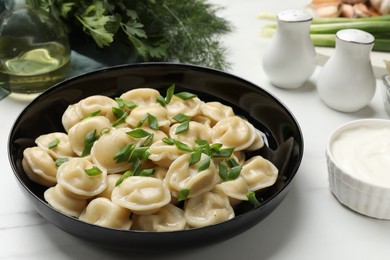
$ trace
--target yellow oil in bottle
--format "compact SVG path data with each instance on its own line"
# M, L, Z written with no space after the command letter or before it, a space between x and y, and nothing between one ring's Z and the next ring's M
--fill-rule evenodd
M67 74L70 61L70 53L69 49L55 42L49 42L37 45L32 44L28 39L14 39L3 37L0 41L0 86L6 90L15 93L32 94L42 92L65 78Z

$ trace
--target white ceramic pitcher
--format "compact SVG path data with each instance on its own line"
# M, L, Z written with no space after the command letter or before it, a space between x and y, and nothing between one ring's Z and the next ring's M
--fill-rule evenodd
M312 42L310 38L310 26L313 18L310 13L300 10L292 9L279 12L277 15L277 30L263 56L262 62L264 71L273 85L281 88L292 89L297 88L302 86L312 74L316 66L316 53Z
M320 73L317 82L317 90L323 102L331 108L343 112L355 112L368 105L375 93L376 87L376 81L373 70L370 57L370 53L374 44L375 38L370 34L361 30L353 29L345 29L336 32L336 44L334 53L325 64Z

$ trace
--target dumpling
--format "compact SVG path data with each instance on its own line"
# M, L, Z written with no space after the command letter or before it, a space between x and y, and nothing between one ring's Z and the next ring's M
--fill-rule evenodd
M250 191L256 191L273 185L276 181L278 174L278 169L268 160L260 156L254 156L244 163L240 174L245 180L247 184Z
M194 198L190 198L185 205L184 210L184 215L187 222L190 227L197 228L203 227L223 222L228 220L234 218L235 214L233 209L229 202L228 198L225 194L217 192L207 192L203 194Z
M187 228L186 221L184 215L184 211L180 208L172 204L168 204L163 207L156 212L150 215L133 215L133 224L132 229L137 230L157 232L163 232L183 230Z
M171 119L178 114L182 113L181 114L192 117L200 114L200 110L202 102L199 98L195 97L190 99L184 100L181 99L174 95L171 100L169 104L167 106L168 115Z
M84 158L74 158L64 163L58 168L57 175L57 182L69 192L69 194L75 198L90 198L97 195L105 190L107 186L107 171L103 168L99 168L101 173L90 175L86 172L96 166L87 158L83 157Z
M34 142L38 145L37 146L47 151L51 157L52 156L55 159L62 158L75 157L76 155L73 151L69 141L68 135L64 133L60 132L55 132L51 133L39 136ZM57 142L57 144L52 147L51 146L52 142Z
M111 124L109 120L105 117L101 116L96 116L94 117L87 118L79 122L69 129L69 133L68 131L69 142L74 152L79 156L81 156L84 150L86 137L88 133L95 130L98 137L105 128L108 132L111 128Z
M132 221L130 217L131 213L128 209L122 207L114 203L110 200L106 198L100 197L92 200L87 206L84 210L79 217L80 220L93 224L105 227L118 229L129 230L132 224Z
M150 103L152 104L138 106L131 111L129 116L126 119L126 123L135 128L140 126L140 122L143 122L142 126L148 126L150 127L148 119L145 120L145 118L148 114L152 116L157 120L158 126L159 128L168 126L170 125L170 121L168 118L167 110L158 103Z
M256 137L253 142L250 146L245 149L249 151L254 151L259 149L263 147L264 145L263 133L260 130L256 129L255 130Z
M192 154L186 153L175 160L168 169L164 182L167 186L171 190L172 196L177 197L180 191L185 189L189 190L188 198L196 197L205 192L212 190L215 186L221 180L218 174L217 169L214 164L214 163L210 158L210 164L208 168L200 172L198 170L200 162L207 159L208 155L202 154L199 162L190 166L189 164L191 155Z
M233 180L225 181L216 185L215 190L223 192L224 194L228 196L231 205L234 206L241 202L241 201L248 200L246 195L249 191L248 185L243 177L239 176L239 177Z
M148 159L152 161L157 165L162 167L167 168L172 164L172 162L185 153L184 151L180 150L174 145L169 145L162 141L157 141L150 146L149 151L150 154Z
M179 134L175 134L177 127L181 124L179 123L173 124L170 129L170 137L173 138L190 145L191 147L195 144L195 140L205 140L209 142L210 144L211 140L211 128L206 125L193 121L190 121L188 130L180 133Z
M57 168L55 162L51 156L49 155L47 151L37 146L35 147L26 148L23 153L23 157L22 164L23 168L30 180L35 182L44 186L54 186L57 182L56 178L57 172Z
M44 197L47 202L54 208L59 211L65 214L70 216L79 217L79 216L87 205L87 199L78 199L71 196L69 194L61 185L57 184L57 185L48 189L44 193Z
M214 143L220 143L228 147L234 147L236 151L244 150L253 144L256 137L255 127L243 119L237 116L233 116L224 119L218 122L212 129L212 138Z
M99 111L98 115L106 117L111 121L109 122L115 122L116 118L112 110L112 107L117 107L117 102L109 97L100 95L93 95L81 100L77 103L69 106L64 113L62 117L62 123L67 133L71 127L92 113Z
M112 191L116 186L117 181L122 177L122 174L108 174L107 177L107 186L105 190L96 196L99 197L104 197L111 200Z
M157 103L157 97L161 94L157 90L150 88L139 88L137 89L129 90L121 95L120 98L127 102L130 101L136 104L137 105L148 105L153 103Z
M227 106L219 102L207 102L202 104L201 109L201 114L210 119L211 121L211 126L213 126L218 122L225 118L230 117L235 115L233 109L229 106Z
M144 215L152 214L170 202L171 196L168 188L164 185L162 181L153 177L131 176L124 180L121 184L114 188L111 200L121 206L130 210L135 214Z
M92 147L91 151L91 155L92 161L100 167L105 168L109 174L114 173L123 172L131 168L132 163L125 161L119 162L114 158L118 151L127 145L132 144L136 144L137 140L126 133L132 130L128 128L112 128L110 131L100 136L100 138L96 141Z

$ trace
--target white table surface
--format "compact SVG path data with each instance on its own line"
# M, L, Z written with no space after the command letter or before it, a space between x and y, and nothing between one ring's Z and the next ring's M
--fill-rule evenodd
M383 59L390 59L390 53L372 53L372 60L378 80L378 86L376 94L369 106L356 113L343 113L332 110L322 103L316 90L315 82L322 65L332 53L332 49L318 48L317 52L319 57L318 66L312 77L303 87L296 90L282 90L271 85L263 71L261 61L264 48L269 44L269 39L260 38L259 33L263 22L257 19L256 15L261 11L275 12L291 8L302 8L307 4L307 0L277 0L271 1L249 0L214 0L210 2L226 7L219 14L232 21L236 30L226 37L226 43L229 48L229 60L233 63L230 72L254 83L274 94L289 108L296 117L303 131L305 143L304 158L287 196L280 206L263 221L248 231L225 242L193 250L154 255L132 252L121 252L105 249L74 237L58 229L37 214L21 193L8 162L7 146L8 134L15 120L27 103L10 97L0 100L0 186L0 259L156 259L264 259L389 259L390 247L390 221L373 219L356 213L341 205L330 192L324 153L327 140L332 131L345 122L362 118L388 118L382 105L379 76L385 73Z

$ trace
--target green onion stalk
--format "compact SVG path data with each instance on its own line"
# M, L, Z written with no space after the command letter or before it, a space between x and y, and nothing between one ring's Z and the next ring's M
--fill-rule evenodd
M390 15L382 15L384 16L379 16L363 18L343 18L339 17L335 18L314 18L310 27L310 36L314 45L320 47L334 47L336 39L336 32L343 29L357 29L365 31L371 34L375 37L375 42L373 48L374 51L390 52ZM260 36L270 38L275 34L277 28L276 21L276 15L268 13L260 13L258 16L259 19L270 21L271 23L263 26Z

